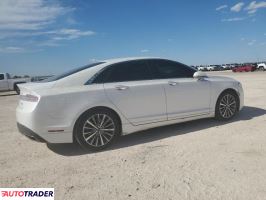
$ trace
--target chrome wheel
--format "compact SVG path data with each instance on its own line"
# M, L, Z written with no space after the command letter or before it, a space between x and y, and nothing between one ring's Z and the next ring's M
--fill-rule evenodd
M85 121L83 128L82 134L85 141L90 145L94 147L100 147L105 145L111 141L115 134L115 124L111 117L105 114L93 114L89 119Z
M237 102L235 96L234 96L230 94L227 94L223 96L220 101L219 106L219 110L220 114L223 118L228 119L232 117L236 112L237 108Z

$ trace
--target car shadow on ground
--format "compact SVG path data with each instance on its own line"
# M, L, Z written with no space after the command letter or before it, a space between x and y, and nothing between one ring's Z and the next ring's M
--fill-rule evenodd
M110 147L102 151L108 151L127 147L159 140L166 138L190 133L191 134L196 131L202 130L213 127L220 126L238 121L243 121L252 119L266 114L266 110L260 108L245 106L242 110L233 120L229 121L219 121L211 118L198 120L182 123L155 128L144 131L142 131L121 137ZM47 144L48 148L57 154L65 156L74 156L86 154L96 153L98 152L89 152L82 149L78 144L72 143L74 144Z

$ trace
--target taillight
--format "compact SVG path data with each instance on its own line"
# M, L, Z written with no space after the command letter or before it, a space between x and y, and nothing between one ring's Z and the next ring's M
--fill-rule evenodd
M32 102L38 102L39 98L39 97L34 95L28 94L24 95L20 95L20 100Z

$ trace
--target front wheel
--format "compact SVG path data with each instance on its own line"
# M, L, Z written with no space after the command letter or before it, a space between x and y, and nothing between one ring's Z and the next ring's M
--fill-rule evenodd
M74 134L76 140L84 149L96 151L101 150L109 146L120 134L121 130L119 120L117 116L112 112L108 110L102 109L97 110L89 111L82 115L78 121L75 127Z
M239 105L239 99L238 95L234 92L230 91L226 91L221 94L218 99L216 105L215 117L220 120L228 120L232 119L235 116L238 111Z

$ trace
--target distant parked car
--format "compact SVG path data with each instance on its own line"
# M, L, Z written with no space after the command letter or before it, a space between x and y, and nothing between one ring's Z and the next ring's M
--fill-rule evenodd
M210 71L214 71L215 70L215 66L213 65L209 65L208 67L207 65L207 70Z
M237 65L235 64L231 64L229 67L230 71L231 70Z
M234 72L252 72L256 70L256 67L253 65L245 64L247 65L241 65L237 66L231 70Z
M222 70L226 70L227 68L227 66L225 65L220 66L224 69Z
M19 84L30 82L30 78L13 78L9 75L11 74L5 73L0 73L0 91L8 91L15 90L19 95L20 91L18 85Z
M230 70L230 65L226 64L224 65L222 65L223 70Z
M216 71L220 71L224 70L221 65L214 65L214 70Z
M207 71L207 66L202 66L202 65L198 67L198 71Z
M266 64L265 63L261 63L257 65L257 69L261 70L262 71L266 70Z

